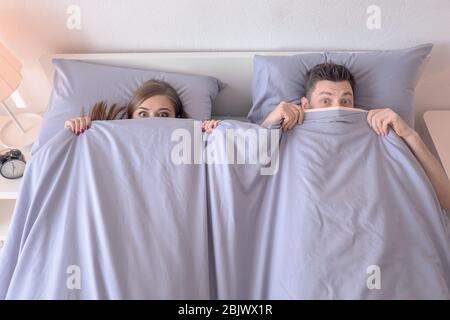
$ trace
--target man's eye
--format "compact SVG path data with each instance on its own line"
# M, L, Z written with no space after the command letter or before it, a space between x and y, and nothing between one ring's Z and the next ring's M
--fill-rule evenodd
M162 112L158 115L161 117L169 117L169 114L166 112Z
M138 113L139 117L143 118L147 118L148 116L147 112L143 111L142 111Z
M329 99L328 101L328 99L325 99L323 100L322 101L323 104L328 104Z

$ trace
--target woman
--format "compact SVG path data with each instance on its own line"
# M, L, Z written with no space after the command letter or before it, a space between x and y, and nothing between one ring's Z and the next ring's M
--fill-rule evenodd
M116 104L109 106L103 101L96 103L93 108L89 117L79 117L66 120L64 126L71 129L77 136L91 127L91 122L97 120L134 119L154 117L189 118L185 112L181 101L175 89L166 82L157 80L151 80L146 82L134 92L131 98L126 106L121 107ZM220 121L216 120L207 120L202 122L202 130L208 132L217 127Z

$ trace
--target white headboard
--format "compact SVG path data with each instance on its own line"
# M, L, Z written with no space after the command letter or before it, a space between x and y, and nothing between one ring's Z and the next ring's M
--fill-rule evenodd
M42 57L41 62L48 77L52 85L53 73L53 69L51 61L54 58L79 60L118 66L130 67L166 71L206 75L216 77L228 85L218 96L214 103L212 112L213 116L246 116L251 107L252 102L251 97L251 86L253 67L253 59L254 55L290 55L306 52L288 51L281 52L169 52L147 53L125 53L103 54L66 54L50 55Z

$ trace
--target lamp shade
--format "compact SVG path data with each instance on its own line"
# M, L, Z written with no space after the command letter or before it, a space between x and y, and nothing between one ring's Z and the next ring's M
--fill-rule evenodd
M22 79L21 73L21 69L22 65L11 53L7 48L0 43L0 102L5 100L7 98L16 90L20 83Z

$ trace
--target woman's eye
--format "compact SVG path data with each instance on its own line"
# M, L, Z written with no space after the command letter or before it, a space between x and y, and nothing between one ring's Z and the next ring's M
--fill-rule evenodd
M142 111L138 113L139 117L143 118L147 118L148 116L147 112Z

